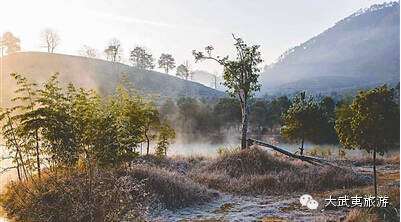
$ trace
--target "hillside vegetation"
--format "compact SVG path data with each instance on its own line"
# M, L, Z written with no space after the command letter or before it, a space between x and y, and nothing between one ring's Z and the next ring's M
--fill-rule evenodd
M60 72L60 82L65 83L72 82L75 86L94 89L103 95L110 95L121 81L121 73L125 74L129 82L132 82L133 86L143 94L159 94L163 98L167 97L174 99L181 97L208 98L215 97L223 97L224 93L194 82L188 81L169 75L162 73L140 69L119 63L115 63L103 60L76 56L35 52L19 52L4 57L3 63L4 89L3 94L8 98L10 98L15 87L15 83L13 79L9 77L9 73L17 73L22 74L30 80L33 80L38 83L42 82L47 79L56 72Z

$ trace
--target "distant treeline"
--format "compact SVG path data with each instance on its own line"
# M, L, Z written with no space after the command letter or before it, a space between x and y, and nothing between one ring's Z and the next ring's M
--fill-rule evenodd
M161 104L159 110L161 119L166 120L186 142L197 140L205 140L217 143L224 140L233 133L238 137L241 126L241 111L239 101L232 98L223 98L211 100L200 100L182 97L176 101L168 99ZM267 135L279 135L281 126L283 125L282 116L287 113L292 104L294 99L289 96L280 96L276 97L268 96L261 98L253 98L250 103L250 108L249 127L248 131L250 136L261 138ZM347 94L341 96L337 95L331 96L319 96L313 97L313 102L317 104L320 113L327 125L326 130L312 142L321 143L338 144L338 139L334 127L335 122L337 118L336 112L340 111L341 107L348 105L352 102L353 97Z

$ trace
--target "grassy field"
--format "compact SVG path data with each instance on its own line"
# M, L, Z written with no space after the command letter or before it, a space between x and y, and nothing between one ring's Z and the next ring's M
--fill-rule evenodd
M370 159L362 158L341 159L336 162L346 167L338 168L317 166L269 153L259 148L255 148L244 150L227 150L214 157L192 156L159 157L151 155L139 157L129 164L111 168L98 168L93 172L92 195L88 193L88 176L85 169L74 168L61 170L54 176L49 170L40 181L36 180L29 183L14 182L8 185L7 189L1 200L1 204L5 212L11 217L19 221L35 219L39 215L44 218L65 218L65 221L77 221L94 217L103 221L107 221L135 218L141 220L153 220L157 218L161 220L166 217L165 210L173 212L204 205L217 200L226 200L213 212L224 214L225 210L231 210L241 205L243 200L253 197L278 198L279 208L291 216L291 211L297 212L297 195L304 193L309 193L321 199L331 193L352 192L371 192L372 182L370 172L356 171L348 167L366 166L362 169L369 169ZM391 194L393 208L399 206L399 200L395 199L393 194L399 192L399 187L386 187L390 182L399 181L399 171L390 175L382 168L379 175L380 190ZM317 219L334 214L341 214L344 218L349 212L348 221L367 213L354 208L352 211L339 211L325 215L318 215ZM383 158L378 163L383 166L399 166L399 157L394 156L390 158ZM383 216L384 212L377 212L377 216ZM238 203L232 202L236 198ZM259 218L263 218L261 213Z

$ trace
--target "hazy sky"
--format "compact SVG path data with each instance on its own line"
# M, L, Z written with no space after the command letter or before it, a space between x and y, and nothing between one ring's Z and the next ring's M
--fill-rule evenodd
M102 0L78 1L40 0L36 1L2 0L0 4L2 10L0 14L0 32L11 31L21 39L21 46L23 51L46 51L41 45L40 34L44 28L49 27L55 29L61 37L61 43L56 52L77 55L80 48L85 44L97 49L102 52L109 39L115 37L121 40L124 50L124 57L128 63L129 51L137 45L144 46L157 58L163 53L172 53L178 64L188 60L192 63L192 69L202 69L211 72L222 70L219 66L212 62L206 62L195 64L191 51L195 49L201 49L210 44L214 45L216 54L225 55L233 53L231 33L241 37L248 43L261 45L262 56L265 64L269 64L287 49L297 45L320 33L359 9L368 7L373 4L385 2L374 0L278 0L274 1L262 0L179 0Z

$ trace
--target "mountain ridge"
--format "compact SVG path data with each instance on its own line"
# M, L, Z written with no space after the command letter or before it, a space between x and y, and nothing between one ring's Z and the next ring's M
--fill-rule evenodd
M360 10L335 23L335 25L327 29L318 35L311 38L303 43L288 50L279 57L276 62L265 67L265 69L260 78L262 85L261 93L283 91L288 92L292 90L284 90L290 88L294 91L309 88L307 81L309 78L321 79L321 85L328 85L329 82L325 82L328 76L341 78L347 76L354 80L350 82L345 82L339 87L332 87L333 91L354 85L358 87L367 83L377 84L388 83L393 83L399 81L399 22L399 2L392 2L390 3L372 5L370 8Z

